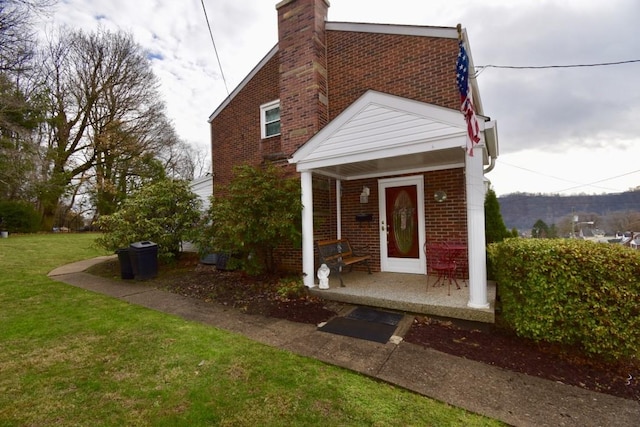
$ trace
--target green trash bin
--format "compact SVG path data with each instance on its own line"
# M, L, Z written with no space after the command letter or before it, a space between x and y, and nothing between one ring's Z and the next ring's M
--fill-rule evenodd
M148 280L156 277L158 273L158 248L156 243L149 241L141 241L130 244L129 252L133 273L136 280Z

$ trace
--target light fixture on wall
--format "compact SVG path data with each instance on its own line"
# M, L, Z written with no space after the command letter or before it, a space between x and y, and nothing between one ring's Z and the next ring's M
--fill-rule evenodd
M368 198L370 194L370 190L368 187L364 186L361 194L360 195L360 203L365 204L363 203L368 203Z
M444 201L447 199L447 195L445 191L441 190L439 190L434 193L434 200L439 203Z

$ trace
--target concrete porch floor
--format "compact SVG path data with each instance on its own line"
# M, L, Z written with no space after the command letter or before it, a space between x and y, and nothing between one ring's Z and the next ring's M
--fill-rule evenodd
M489 309L476 309L468 307L469 291L465 281L458 279L461 289L457 289L454 282L451 286L451 296L447 295L448 291L448 284L433 286L437 277L429 276L427 285L427 276L416 274L390 273L382 272L374 273L370 275L365 272L354 271L342 274L345 287L341 287L338 279L334 276L329 278L330 289L322 290L316 287L309 290L313 295L332 301L383 308L412 313L438 316L489 323L495 323L495 309L496 287L494 282L488 281L487 286L487 298L490 305Z

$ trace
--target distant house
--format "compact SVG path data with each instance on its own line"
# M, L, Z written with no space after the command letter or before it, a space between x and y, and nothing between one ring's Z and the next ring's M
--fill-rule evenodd
M640 232L627 232L622 234L618 242L624 246L627 246L633 249L638 249L640 246ZM618 235L615 236L618 237Z
M459 51L459 34L456 28L355 23L327 21L329 3L325 0L284 0L277 4L278 42L209 117L212 139L213 172L216 185L230 183L233 165L275 163L289 168L300 177L303 196L303 249L281 248L280 257L283 267L303 272L305 285L313 288L317 265L314 240L346 237L355 245L369 245L375 271L426 274L427 260L424 249L427 242L465 242L468 249L460 261L459 271L469 279L469 307L487 308L484 219L485 168L490 169L498 153L497 124L485 116L475 79L469 79L478 117L481 139L472 156L467 155L467 125L460 111L460 96L456 82L456 61ZM470 57L468 41L464 29L461 34Z
M210 173L205 175L190 182L190 187L191 191L195 193L199 197L202 202L203 210L207 210L209 206L210 202L210 198L213 193L213 178Z
M202 202L202 208L203 212L209 208L210 202L210 198L213 193L213 178L211 174L207 173L207 174L199 178L193 180L189 183L191 191L197 195ZM187 241L182 241L182 252L197 252L198 248L191 242Z

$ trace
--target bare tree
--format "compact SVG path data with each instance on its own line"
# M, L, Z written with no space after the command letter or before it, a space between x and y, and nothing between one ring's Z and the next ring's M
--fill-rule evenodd
M15 72L26 68L33 54L35 46L35 38L32 23L33 18L37 14L45 13L58 1L54 0L0 0L0 72L5 72L10 71Z
M145 53L129 33L119 32L115 33L101 29L89 34L79 31L63 30L58 38L47 46L42 59L43 67L42 74L49 96L49 126L41 169L42 184L39 189L40 206L43 213L43 227L52 227L58 202L67 195L74 178L81 176L89 177L83 184L93 183L91 191L98 211L110 212L127 191L150 179L154 179L164 174L160 153L177 142L175 132L166 117L163 103L160 99L157 82Z
M165 151L162 155L162 159L165 163L165 168L169 176L177 179L192 180L205 174L210 171L211 165L209 158L204 150L199 147L196 147L182 140L178 140L176 144L172 145L170 150Z
M622 233L627 232L636 232L640 231L640 212L634 211L619 211L608 213L605 219L607 230L611 232L618 232Z
M190 145L191 154L190 157L193 164L193 174L192 179L197 178L204 176L208 173L212 173L212 168L210 147L206 146L196 146Z

